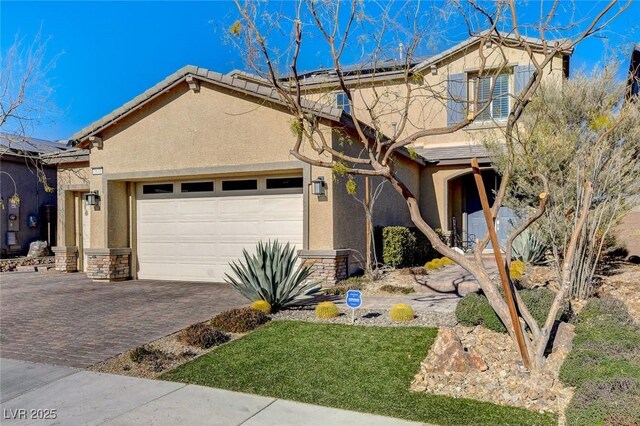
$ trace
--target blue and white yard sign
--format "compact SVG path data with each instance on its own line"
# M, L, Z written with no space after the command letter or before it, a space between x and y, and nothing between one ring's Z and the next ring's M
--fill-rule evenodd
M346 302L347 306L353 309L356 309L360 307L362 303L362 300L361 291L357 290L348 290L346 296Z
M352 308L352 323L356 322L355 321L355 309L359 308L362 304L362 298L361 291L357 290L348 290L346 296L346 303L348 307Z

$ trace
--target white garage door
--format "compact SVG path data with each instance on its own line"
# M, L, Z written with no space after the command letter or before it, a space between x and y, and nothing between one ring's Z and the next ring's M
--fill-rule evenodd
M301 250L303 242L303 194L275 194L271 195L253 195L189 198L139 199L137 203L138 278L143 279L219 282L224 281L224 274L230 272L228 263L241 257L243 247L253 254L257 242L277 239L281 242L289 242Z

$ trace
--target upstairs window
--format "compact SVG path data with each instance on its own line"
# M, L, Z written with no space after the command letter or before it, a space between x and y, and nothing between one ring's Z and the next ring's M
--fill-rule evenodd
M345 112L349 114L351 113L351 108L347 94L343 92L340 92L336 93L336 107L341 109Z
M469 106L472 113L475 107L479 111L486 106L490 98L492 98L488 107L478 115L477 121L503 120L506 119L509 113L510 102L509 97L509 88L510 74L501 74L497 76L488 76L484 77L472 76L469 80ZM477 93L477 107L474 97ZM493 96L491 96L491 88L493 84Z

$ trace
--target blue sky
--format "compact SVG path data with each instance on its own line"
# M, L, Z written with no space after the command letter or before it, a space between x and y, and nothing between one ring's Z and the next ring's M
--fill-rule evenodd
M242 57L238 50L225 41L227 28L238 17L234 3L221 1L164 2L55 2L11 1L1 0L0 5L0 50L4 53L17 34L31 40L39 31L48 39L47 52L48 57L58 56L55 67L47 74L57 112L33 130L33 136L48 139L64 139L131 99L186 64L196 65L222 72L243 67ZM613 23L602 38L588 40L577 48L572 59L572 68L590 68L605 58L605 52L620 59L627 55L634 40L640 43L640 2L634 2L630 9ZM312 40L302 68L314 68L322 64L324 56L318 43ZM447 38L439 41L437 48L444 49L464 35L459 28L449 24ZM578 1L576 5L576 14L588 15L593 8L602 4L594 1ZM272 11L288 11L292 3L273 1L267 7ZM538 2L529 1L523 4L523 13L532 13L541 7Z

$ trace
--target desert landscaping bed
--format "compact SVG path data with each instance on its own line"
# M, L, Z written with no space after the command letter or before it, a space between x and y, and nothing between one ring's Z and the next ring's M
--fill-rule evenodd
M355 313L355 325L366 326L376 326L413 327L417 326L440 327L450 327L457 324L454 312L415 312L413 320L405 322L395 322L390 319L390 314L388 309L357 309ZM347 308L339 307L340 314L338 317L327 319L318 319L312 307L305 307L303 308L287 309L271 315L272 320L292 320L336 324L352 324L352 318L351 309Z
M427 357L422 363L420 372L416 375L411 387L413 391L451 396L457 398L467 398L499 404L521 407L540 412L562 413L571 399L572 389L562 385L558 378L560 368L570 348L564 347L550 354L543 371L529 373L523 367L518 351L508 334L495 332L482 327L467 327L459 326L451 329L441 329L438 337Z
M123 375L144 378L155 378L163 373L202 355L214 350L217 346L204 349L197 346L187 345L179 341L178 336L180 331L146 344L144 347L151 351L158 351L153 359L148 359L141 362L134 362L130 356L135 349L125 352L94 365L87 369L92 371ZM237 339L245 335L238 333L229 333L230 338L229 342Z

